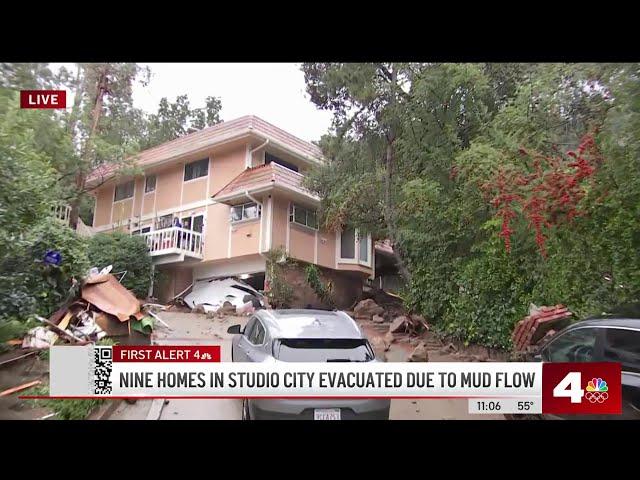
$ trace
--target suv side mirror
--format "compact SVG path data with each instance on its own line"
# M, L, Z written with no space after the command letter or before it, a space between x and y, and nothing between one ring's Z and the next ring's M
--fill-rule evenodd
M227 330L227 333L230 334L240 334L241 332L241 328L239 324L238 324L230 326Z

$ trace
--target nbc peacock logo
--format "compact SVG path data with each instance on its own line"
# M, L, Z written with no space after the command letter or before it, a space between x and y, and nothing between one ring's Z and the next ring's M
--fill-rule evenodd
M598 403L603 404L608 398L608 389L607 382L600 378L593 378L587 383L585 398L591 403Z

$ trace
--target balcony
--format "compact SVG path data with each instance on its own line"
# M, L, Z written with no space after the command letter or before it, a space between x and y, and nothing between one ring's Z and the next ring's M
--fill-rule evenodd
M52 212L55 218L60 220L67 225L69 225L71 209L69 205L59 204L52 207Z
M203 242L201 233L177 227L172 227L140 234L145 240L149 249L149 254L153 259L155 264L162 264L180 262L187 260L201 260L203 257Z

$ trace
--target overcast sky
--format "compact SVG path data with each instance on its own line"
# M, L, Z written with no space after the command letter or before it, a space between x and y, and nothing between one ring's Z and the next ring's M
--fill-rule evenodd
M134 101L140 107L150 112L156 110L160 99L164 96L174 99L178 94L188 93L192 106L202 107L207 96L220 97L222 102L221 116L223 120L230 120L243 115L254 114L305 140L318 140L329 128L331 116L329 112L319 110L311 103L305 91L304 77L299 64L281 63L186 63L179 64L162 63L149 65L152 72L152 78L148 87L136 87Z
M318 140L329 128L331 117L329 112L318 110L305 93L304 77L299 64L285 63L158 63L148 65L152 72L150 84L146 87L137 84L134 89L134 104L148 112L156 112L161 97L168 97L171 101L181 94L188 94L191 107L204 107L206 96L216 96L222 100L221 118L226 121L248 114L256 115L273 124L307 141Z

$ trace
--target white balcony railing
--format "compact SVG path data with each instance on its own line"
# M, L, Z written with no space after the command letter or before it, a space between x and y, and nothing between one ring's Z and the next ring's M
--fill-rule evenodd
M147 244L151 256L155 256L171 254L184 254L191 257L202 258L203 254L203 249L202 234L197 232L177 227L171 227L164 229L158 230L141 234Z
M67 205L56 205L52 207L52 211L55 217L63 222L68 225L70 219L71 207Z

